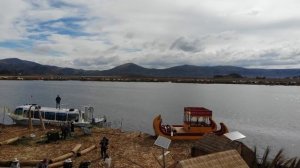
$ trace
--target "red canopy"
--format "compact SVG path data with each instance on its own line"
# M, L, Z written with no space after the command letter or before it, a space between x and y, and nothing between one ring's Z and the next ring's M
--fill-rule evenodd
M212 111L207 109L203 107L185 107L184 109L185 113L190 113L191 116L212 116Z

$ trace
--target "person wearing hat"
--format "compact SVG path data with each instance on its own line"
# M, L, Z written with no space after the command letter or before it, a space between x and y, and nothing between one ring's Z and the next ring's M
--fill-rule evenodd
M10 167L11 168L20 168L20 164L18 159L17 158L13 158L15 159L11 162Z
M63 168L72 168L72 161L70 157L69 159L67 159L64 161Z
M44 158L41 162L38 163L37 168L48 168L48 159Z

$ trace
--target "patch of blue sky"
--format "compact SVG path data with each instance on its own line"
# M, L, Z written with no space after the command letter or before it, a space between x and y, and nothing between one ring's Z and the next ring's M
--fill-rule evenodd
M103 38L99 40L101 41L105 44L108 45L113 45L113 44L109 39Z
M36 35L31 35L27 36L29 39L37 41L48 41L48 38L50 34L34 34Z
M72 7L74 6L70 4L68 4L67 3L60 1L62 0L51 0L49 1L48 1L50 6L57 8Z
M64 55L64 53L59 51L51 50L47 52L46 55L48 55L52 57L60 57Z
M44 22L38 23L36 27L34 28L28 28L28 31L31 32L37 33L40 32L40 33L47 32L51 32L51 33L67 35L74 36L86 36L90 35L90 34L83 31L83 26L82 26L86 20L87 19L81 18L71 17L73 18L63 18L55 20L52 20ZM48 35L44 35L45 38ZM38 38L40 37L36 37L34 38Z
M68 8L81 7L82 9L82 6L79 6L71 3L67 3L60 0L47 0L47 2L50 7L57 8ZM40 8L42 6L41 3L41 2L34 0L28 0L28 1L32 6L32 7L36 8ZM70 2L72 2L71 0Z
M4 48L15 49L23 49L28 50L32 49L33 43L34 43L33 40L9 40L7 41L0 41L0 47Z
M138 52L143 51L141 49L133 48L124 48L120 50L122 50L128 52Z

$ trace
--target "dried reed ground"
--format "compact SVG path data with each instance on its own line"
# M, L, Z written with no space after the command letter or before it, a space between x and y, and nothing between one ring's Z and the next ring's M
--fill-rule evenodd
M81 150L94 145L98 148L82 156L72 158L74 167L78 167L81 161L91 161L91 167L95 168L99 167L103 167L103 162L100 158L100 152L99 143L103 136L106 136L109 140L109 146L108 153L112 160L113 167L119 168L138 167L150 167L152 168L161 167L158 160L162 163L158 158L162 153L162 149L154 144L155 138L147 134L135 132L121 132L120 130L107 128L92 128L92 135L84 135L80 128L76 128L73 136L68 138L65 140L60 140L56 142L46 143L38 143L38 141L45 141L45 133L51 129L59 130L59 128L49 128L45 131L41 131L39 128L35 127L33 131L29 131L26 127L11 126L7 126L4 128L0 128L0 142L17 136L21 137L25 137L13 144L0 146L0 160L11 160L16 157L20 160L41 160L45 158L51 159L60 156L69 152L78 144L82 144ZM167 166L172 164L179 160L185 159L190 157L190 149L193 143L192 141L185 142L181 141L182 142L172 142L169 149L170 153L166 157L166 164ZM37 136L34 138L30 138L30 133L34 133Z

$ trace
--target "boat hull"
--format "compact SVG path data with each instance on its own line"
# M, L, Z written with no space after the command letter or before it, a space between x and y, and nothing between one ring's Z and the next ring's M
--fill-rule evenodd
M29 124L29 118L27 118L19 116L13 114L9 114L9 117L12 119L15 124L19 125L23 125L25 126ZM71 121L63 121L51 120L47 120L43 119L44 124L54 125L58 126L65 123L69 122ZM91 123L89 122L74 122L74 126L81 127L91 125ZM41 125L40 119L33 118L31 119L32 121L32 125L36 126Z
M16 120L13 119L14 122L18 125L28 125L28 119L24 119ZM38 120L32 120L32 125L40 125L40 121Z
M172 140L198 140L202 138L205 134L209 133L213 133L217 132L219 133L215 135L222 135L228 131L227 127L223 124L221 126L223 127L218 131L216 130L216 126L214 121L212 119L212 126L210 127L202 127L204 128L200 131L196 132L191 132L184 130L183 126L181 125L173 125L169 126L173 131L165 131L169 128L164 129L164 127L168 127L168 126L162 125L162 120L160 115L156 117L155 117L153 121L153 125L154 131L156 136L163 136ZM223 132L219 131L222 130ZM227 128L222 128L225 127Z

